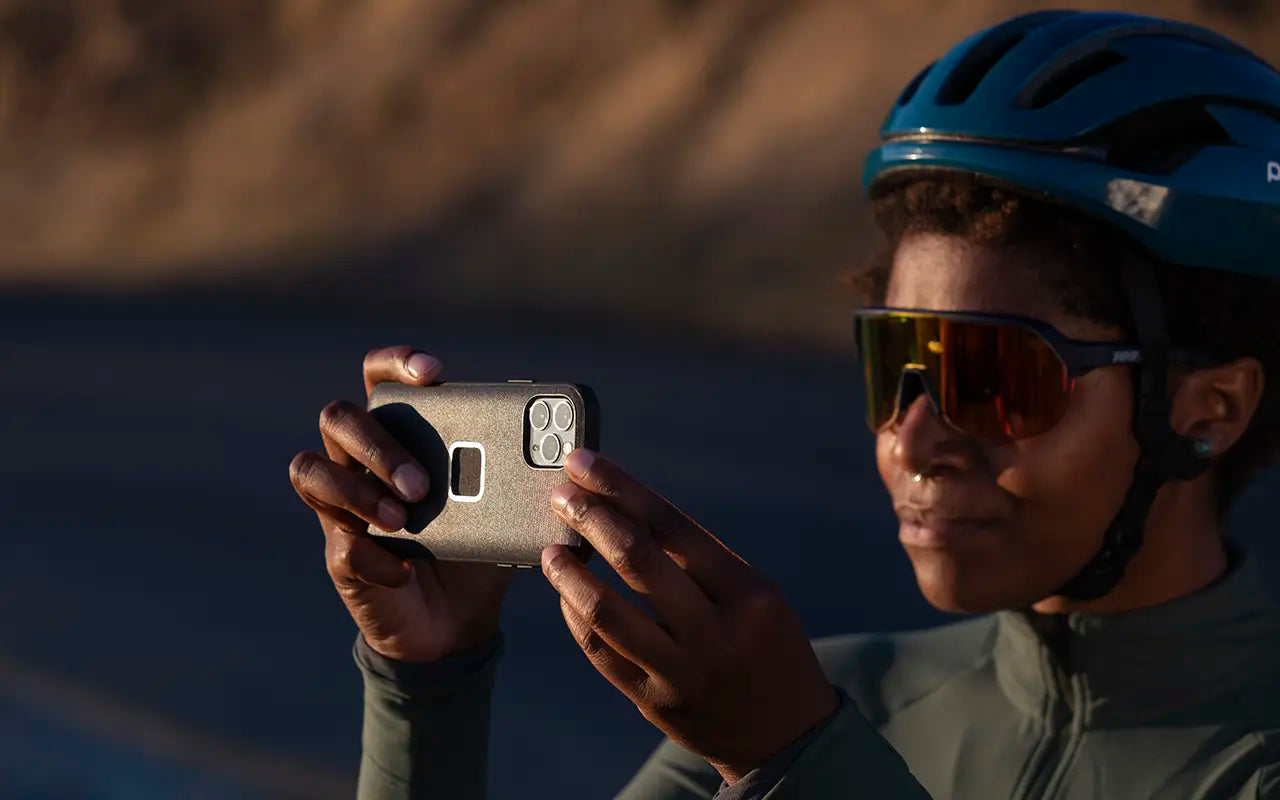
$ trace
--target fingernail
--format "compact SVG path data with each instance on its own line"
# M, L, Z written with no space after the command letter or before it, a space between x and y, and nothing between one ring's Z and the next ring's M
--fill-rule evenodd
M411 463L406 463L397 469L392 476L392 483L403 498L409 501L417 501L426 495L429 483L427 475L418 467Z
M545 575L551 577L556 559L564 550L563 546L555 545L545 547L541 554L541 566Z
M430 374L436 374L441 370L442 366L441 362L437 359L424 353L419 352L411 355L405 362L405 367L412 377L417 378L421 378L425 375Z
M406 512L400 504L388 498L384 498L379 501L377 509L380 526L385 532L394 532L403 528L407 519Z
M592 451L580 448L575 450L566 458L565 465L565 469L571 475L575 477L581 477L585 476L596 459L596 455Z
M577 493L578 489L574 484L561 484L554 489L552 494L551 501L553 509L559 512L565 511L572 496Z

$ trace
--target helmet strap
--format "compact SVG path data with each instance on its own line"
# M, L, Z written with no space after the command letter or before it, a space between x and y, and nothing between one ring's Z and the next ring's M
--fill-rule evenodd
M1105 533L1101 550L1057 593L1077 601L1093 600L1108 594L1122 580L1127 562L1141 549L1147 517L1158 490L1166 481L1190 479L1204 472L1212 463L1211 459L1197 452L1192 439L1177 435L1170 426L1171 405L1167 388L1169 340L1161 296L1154 267L1149 258L1126 258L1120 268L1142 355L1141 363L1134 368L1134 432L1141 448L1131 484L1119 510Z

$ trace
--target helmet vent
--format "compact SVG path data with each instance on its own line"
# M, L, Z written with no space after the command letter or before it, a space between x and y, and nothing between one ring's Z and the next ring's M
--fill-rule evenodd
M1108 49L1100 49L1069 63L1047 74L1040 75L1020 93L1014 105L1018 108L1041 109L1053 103L1078 86L1125 60L1123 55Z
M1230 134L1205 108L1202 100L1181 100L1150 107L1123 118L1088 138L1102 144L1106 149L1106 163L1117 168L1152 175L1166 175L1175 171L1205 147L1233 143Z
M959 59L935 97L935 102L940 105L957 105L966 101L976 90L981 82L997 65L1000 61L1028 35L1038 29L1068 17L1076 16L1082 12L1067 10L1043 10L1022 15L995 27L980 36Z
M919 88L938 62L934 61L928 65L904 88L899 97L896 104L899 106L903 106L910 102L917 92Z
M969 98L980 83L1002 58L1024 38L1025 32L1019 29L996 28L974 44L960 63L955 66L938 92L934 102L940 105L958 105Z

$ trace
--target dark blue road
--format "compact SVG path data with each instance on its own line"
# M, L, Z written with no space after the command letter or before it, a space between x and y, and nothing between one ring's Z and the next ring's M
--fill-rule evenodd
M832 354L751 351L672 337L641 338L613 327L561 321L552 329L483 320L392 323L343 316L306 306L184 300L160 303L0 297L0 499L6 546L0 561L0 799L75 800L86 798L350 798L358 756L360 686L349 652L354 631L324 573L319 527L288 486L287 463L299 449L318 447L315 416L329 398L360 398L359 365L365 349L407 340L442 355L451 379L533 378L583 381L595 386L605 411L604 448L781 582L814 634L927 625L941 619L919 600L878 483L851 364ZM657 742L653 729L592 670L564 630L554 596L537 573L520 575L506 611L507 648L494 710L493 797L608 798ZM1280 579L1280 538L1266 499L1280 484L1271 477L1247 496L1236 519L1241 539L1262 556L1266 576Z

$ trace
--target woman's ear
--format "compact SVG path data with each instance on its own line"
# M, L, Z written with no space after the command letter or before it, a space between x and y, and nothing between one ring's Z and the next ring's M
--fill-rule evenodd
M1171 426L1180 435L1207 441L1209 450L1208 455L1220 457L1243 436L1259 404L1264 384L1264 370L1255 357L1244 357L1228 363L1189 371L1179 379L1172 401Z

